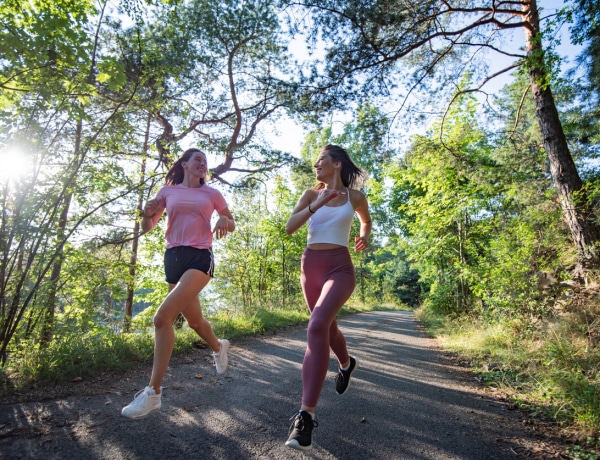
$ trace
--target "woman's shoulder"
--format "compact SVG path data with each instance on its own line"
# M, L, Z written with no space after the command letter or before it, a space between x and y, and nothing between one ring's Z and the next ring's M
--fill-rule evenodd
M157 193L157 197L166 195L172 188L173 186L171 185L165 184L161 186Z
M349 188L348 190L350 194L350 198L354 200L355 199L359 200L364 198L366 196L360 190Z
M204 190L203 193L204 197L208 197L208 199L214 203L215 207L219 211L226 207L227 207L227 203L226 199L223 194L219 189L211 187L205 184L198 190Z
M314 188L308 188L310 189L305 189L305 190L302 195L303 197L314 198L318 197L320 191Z
M358 205L366 199L365 195L359 190L355 189L349 188L350 200L354 208L356 209Z

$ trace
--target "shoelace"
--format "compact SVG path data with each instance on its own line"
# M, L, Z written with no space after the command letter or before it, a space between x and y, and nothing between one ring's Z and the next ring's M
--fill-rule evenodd
M145 390L143 390L138 391L134 397L134 399L133 404L138 405L144 402L148 397L148 395Z
M289 420L293 421L290 427L290 433L293 429L297 429L300 432L304 431L305 428L304 423L304 417L299 413L297 413L291 416ZM318 423L316 420L312 419L311 420L314 428L318 427Z

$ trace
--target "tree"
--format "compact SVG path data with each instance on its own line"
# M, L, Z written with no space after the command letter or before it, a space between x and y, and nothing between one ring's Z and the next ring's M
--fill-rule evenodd
M2 49L4 58L0 67L2 79L0 100L4 109L0 114L7 129L2 131L3 145L20 146L34 161L31 175L14 190L4 189L3 231L1 244L2 250L0 297L1 306L0 325L0 360L5 361L8 347L26 313L36 324L41 317L41 345L47 344L51 337L54 318L55 296L62 261L64 244L73 228L67 229L67 219L75 182L85 150L81 148L81 98L88 90L89 62L82 58L90 51L87 35L88 18L96 11L90 3L82 2L76 5L61 1L50 4L33 1L24 6L17 2L7 2L0 11L5 26L2 30ZM72 156L52 155L51 149L60 149L63 143L67 144ZM78 122L70 124L65 121L69 115ZM31 334L33 329L26 327L26 335ZM30 310L36 302L42 306ZM63 163L69 165L64 169L60 169ZM46 205L40 209L40 201Z
M396 64L413 69L408 82L410 86L409 94L426 84L435 86L435 82L429 77L435 75L440 77L433 96L438 100L446 82L457 83L466 66L484 52L493 52L513 60L511 64L493 74L485 74L480 85L468 91L477 91L492 78L521 66L528 74L537 117L554 184L558 191L563 217L568 223L573 241L578 251L580 269L598 267L600 261L596 246L600 237L600 228L592 217L593 212L585 195L583 184L568 147L551 89L553 56L543 44L543 38L550 40L552 31L542 29L536 0L520 2L498 2L489 0L461 2L429 0L417 3L400 0L379 0L365 4L357 0L329 0L316 2L305 1L301 4L313 11L323 40L328 48L324 65L327 73L327 79L314 79L324 89L322 105L326 107L340 106L340 102L356 97L358 87L368 91L378 90L386 94L401 82ZM507 36L509 32L521 29L525 35L525 53L515 52Z
M220 163L211 168L212 177L226 183L225 173L252 174L271 170L292 159L283 152L273 151L257 141L261 121L275 117L289 105L289 94L294 86L293 72L272 0L190 0L183 2L159 4L154 12L149 12L145 24L136 25L116 40L113 47L126 71L131 86L140 86L135 102L151 114L159 132L154 142L160 159L168 168L178 150L178 143L187 137L194 137L195 144L218 157Z
M404 161L399 164L394 176L397 187L407 189L409 199L399 203L400 210L408 217L406 245L409 258L418 269L423 282L431 287L430 296L438 299L446 313L468 311L473 303L472 283L469 275L476 267L481 247L487 246L491 232L486 229L492 197L499 193L487 185L485 179L488 159L490 155L490 146L482 130L478 128L475 113L475 105L470 98L465 97L446 117L447 127L443 141L437 141L436 135L415 136ZM456 155L447 155L446 148L450 148Z

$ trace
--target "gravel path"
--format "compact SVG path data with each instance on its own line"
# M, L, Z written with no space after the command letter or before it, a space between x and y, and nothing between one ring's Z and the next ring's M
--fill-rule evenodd
M230 368L224 376L216 376L208 349L194 349L172 361L165 382L162 410L136 422L122 417L119 412L148 381L150 367L111 378L104 376L96 380L48 390L42 393L0 399L0 458L13 459L286 459L407 459L411 460L553 458L558 447L551 440L539 438L523 421L524 416L482 390L468 372L460 368L423 333L411 312L372 312L341 317L339 323L346 336L350 352L361 360L347 394L337 395L334 388L335 362L332 356L329 374L319 402L313 450L306 455L284 446L291 417L299 407L301 392L300 369L306 343L305 325L287 328L274 334L234 341L230 350Z

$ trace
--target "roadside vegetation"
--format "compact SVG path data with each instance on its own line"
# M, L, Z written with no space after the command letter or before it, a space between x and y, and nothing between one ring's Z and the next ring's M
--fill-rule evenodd
M598 285L594 284L589 290L574 295L567 306L555 315L540 317L516 315L486 319L479 315L448 316L436 314L434 310L423 307L416 312L417 317L445 350L452 352L474 372L485 386L513 403L542 425L557 426L564 430L565 438L576 443L565 450L576 459L596 459L600 454L598 438L600 423L600 373L598 365L600 361L600 307Z

